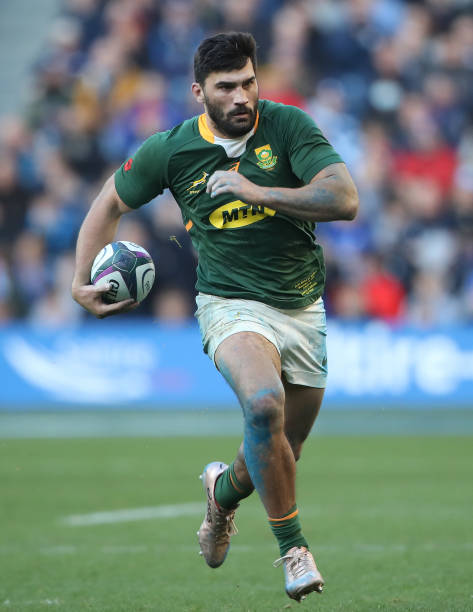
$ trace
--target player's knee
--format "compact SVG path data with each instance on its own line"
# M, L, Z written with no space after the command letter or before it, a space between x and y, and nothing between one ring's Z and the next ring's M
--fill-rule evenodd
M244 410L246 425L256 429L267 429L271 431L277 430L283 427L284 417L284 395L283 391L271 388L261 390L247 399L244 404Z

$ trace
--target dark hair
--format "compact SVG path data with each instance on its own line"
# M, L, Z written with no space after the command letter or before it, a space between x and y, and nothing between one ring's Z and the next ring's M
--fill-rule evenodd
M254 38L250 33L236 32L229 32L227 33L220 33L211 37L204 39L198 48L194 56L194 71L195 81L202 85L209 74L218 71L225 71L238 70L244 67L250 58L256 71L256 43Z

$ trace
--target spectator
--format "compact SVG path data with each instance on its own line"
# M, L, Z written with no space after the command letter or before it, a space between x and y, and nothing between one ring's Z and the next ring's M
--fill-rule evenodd
M13 242L24 227L25 219L29 201L29 194L20 182L18 174L17 165L16 161L12 155L5 152L0 158L0 236L3 244Z
M2 118L0 134L0 234L4 247L0 257L0 322L25 317L35 321L73 323L85 314L71 307L67 278L73 244L81 221L100 184L148 136L199 112L189 94L191 71L189 58L202 37L223 29L251 30L260 45L258 76L261 96L306 108L350 167L360 191L361 209L356 223L319 224L315 233L325 248L328 276L326 299L328 313L355 322L371 318L427 326L473 320L473 87L473 19L464 3L351 0L330 3L325 0L198 0L64 0L64 10L52 24L47 43L33 69L35 76L30 102L23 115ZM195 278L195 257L177 205L168 191L138 213L136 220L123 222L119 236L147 246L157 264L157 281L152 295L132 316L157 316L165 320L186 320L192 316Z
M392 274L387 270L380 256L376 254L371 253L364 256L364 277L360 286L364 311L369 318L374 318L383 320L389 323L395 323L401 321L404 314L405 306L405 291L400 281Z

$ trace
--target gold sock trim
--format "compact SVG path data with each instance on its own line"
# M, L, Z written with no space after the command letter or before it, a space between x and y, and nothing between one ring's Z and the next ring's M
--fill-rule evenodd
M230 469L229 474L230 480L232 485L236 491L240 493L244 493L245 491L239 488L234 481L233 477L232 476L231 471Z
M274 518L268 517L268 520L272 522L279 522L291 519L295 517L299 512L299 510L297 508L295 511L286 516L279 518Z

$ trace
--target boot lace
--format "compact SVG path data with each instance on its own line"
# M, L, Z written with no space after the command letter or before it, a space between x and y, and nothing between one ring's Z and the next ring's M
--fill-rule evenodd
M228 513L224 512L216 512L215 521L215 529L214 527L215 540L218 542L225 542L228 537L231 536L236 535L238 532L237 528L234 522L235 510Z
M313 571L313 565L310 557L307 553L307 551L298 551L281 557L272 563L274 567L279 567L282 563L287 561L286 565L286 569L293 579L296 579L304 575L306 572Z

